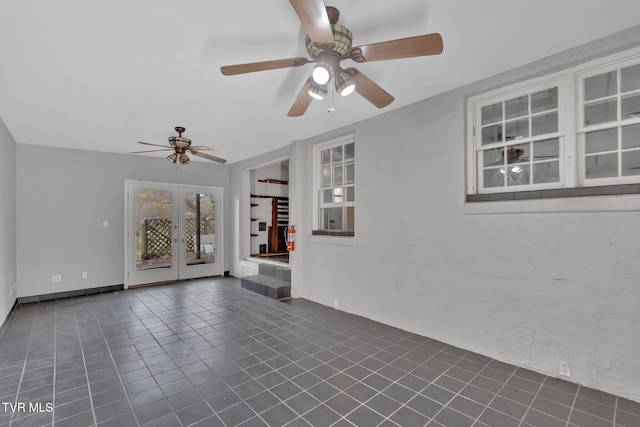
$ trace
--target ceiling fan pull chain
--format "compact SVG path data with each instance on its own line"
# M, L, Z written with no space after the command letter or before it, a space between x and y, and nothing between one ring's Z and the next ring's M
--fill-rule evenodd
M327 84L328 88L328 93L329 107L327 108L327 112L330 113L335 113L335 109L333 105L334 101L334 97L335 89L334 79Z

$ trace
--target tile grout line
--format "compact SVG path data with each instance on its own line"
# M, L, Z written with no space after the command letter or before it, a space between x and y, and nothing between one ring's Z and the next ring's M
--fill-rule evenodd
M517 369L517 366L516 368L502 384L500 388L495 394L491 400L486 404L484 408L474 421L475 422L481 422L480 419L496 398L501 396L500 394L502 391L506 386L508 382L514 375ZM502 412L496 409L492 408L490 408L497 412L502 413ZM510 416L512 415L504 414L511 417L515 419L515 417ZM491 359L494 360L496 359Z
M79 340L80 349L82 356L83 365L87 382L88 395L91 407L92 417L93 415L94 425L98 426L95 410L91 388L90 380L87 368L86 360L84 350L84 346L82 341L82 337L80 332L80 328L78 319L78 315L77 311L74 311L74 316L76 323L76 328Z
M34 331L38 316L38 311L36 311L34 317L30 333L29 340L25 354L22 370L16 393L15 404L18 405L18 399L20 395L20 391L26 368L28 358ZM15 421L15 417L17 413L17 409L12 415L9 422L9 427L11 427Z
M466 386L471 385L471 381L472 381L479 377L481 372L489 365L493 359L489 359L475 375L470 380L465 383L465 387L462 387L459 392L454 393L452 398L448 400L446 404L442 404L442 408L432 417L431 416L431 421L439 422L435 419L444 409L449 407L449 405L456 397L461 396L460 392L465 389ZM474 420L473 417L472 417L453 408L448 408L459 413L471 419L475 422L477 422L477 419ZM436 380L444 375L445 375L446 371L443 371L436 379ZM421 393L429 386L427 386L421 391L419 392ZM467 351L465 354L465 356L471 352ZM470 401L475 402L475 400L469 398ZM450 377L457 380L459 378L452 377ZM466 400L467 396L462 395ZM464 355L460 359L460 360L464 359ZM437 352L434 356L435 358L436 354L441 354ZM455 363L454 365L451 365L451 367L455 367ZM458 369L462 369L466 371L466 369L462 368ZM476 402L481 405L483 405L479 402ZM446 390L448 390L447 389L443 387L442 388ZM447 372L449 369L451 368L447 368ZM433 381L430 383L433 384ZM466 372L470 372L472 371L468 371ZM444 351L444 349L441 350ZM489 405L484 405L487 406Z
M57 307L54 311L54 327L53 340L54 338L53 347L53 377L52 400L52 411L51 415L52 419L52 427L56 426L55 425L55 403L56 389L57 361L57 328L58 312Z
M112 361L119 380L125 392L126 397L135 419L138 426L141 425L136 414L131 401L128 393L127 393L119 371L117 368L117 363L113 357L111 349L104 333L104 330L97 314L94 306L92 311L100 329L103 340L107 348L109 355L110 360ZM116 319L117 318L110 305L107 302L107 306Z
M571 415L572 417L573 412L581 387L579 384L578 387L576 390L572 404L570 408L570 411L567 417L566 426L567 427L569 427L570 423Z
M536 399L539 395L539 394L542 389L543 385L546 380L547 376L545 376L545 377L541 382L533 398L527 408L520 421L519 426L523 426L524 420L532 407L533 404ZM549 415L553 417L554 416L550 414L546 414ZM543 413L547 413L543 412L541 413Z

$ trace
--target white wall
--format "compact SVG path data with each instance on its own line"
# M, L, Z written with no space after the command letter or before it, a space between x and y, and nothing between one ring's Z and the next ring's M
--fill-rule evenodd
M186 166L176 167L163 158L115 154L21 144L17 144L17 223L18 234L17 246L18 296L22 297L96 287L124 284L124 179L222 187L224 192L225 218L229 216L228 203L228 166L194 161ZM63 276L62 283L51 283L51 277L55 273ZM224 229L225 248L229 248L229 233ZM88 272L88 279L80 279L83 271ZM103 228L103 219L109 222L109 228ZM225 251L225 261L229 257Z
M610 212L465 215L465 107L468 96L544 74L640 43L640 27L635 28L459 89L325 135L292 144L291 172L292 222L298 225L296 251L291 256L293 294L331 307L337 298L340 309L557 377L560 359L571 362L572 381L640 401L640 288L638 260L640 255L640 212ZM311 177L313 145L350 132L356 132L356 234L354 239L311 235L313 197ZM496 202L492 209L506 212L507 202ZM232 168L232 181L240 176ZM640 196L626 196L634 199L636 207ZM554 202L538 201L538 206Z
M15 285L16 281L16 143L1 119L0 120L0 164L0 282L0 326L2 325L14 304L16 299Z

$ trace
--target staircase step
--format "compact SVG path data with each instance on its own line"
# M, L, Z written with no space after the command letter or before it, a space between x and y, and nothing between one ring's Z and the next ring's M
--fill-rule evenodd
M256 275L252 276L241 277L241 287L264 296L277 300L291 297L291 287L290 282L286 282L269 276L261 275Z
M259 274L264 276L268 276L276 279L281 280L290 284L291 280L291 271L288 267L284 267L265 263L261 263L259 266Z

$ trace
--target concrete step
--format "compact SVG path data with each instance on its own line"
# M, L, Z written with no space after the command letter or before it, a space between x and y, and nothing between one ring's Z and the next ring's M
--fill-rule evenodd
M281 280L290 284L291 280L291 271L288 267L284 267L265 263L261 263L259 266L259 274L263 276L267 276L276 279Z
M241 287L264 296L277 300L291 297L291 286L289 282L272 277L260 274L260 275L241 277Z

